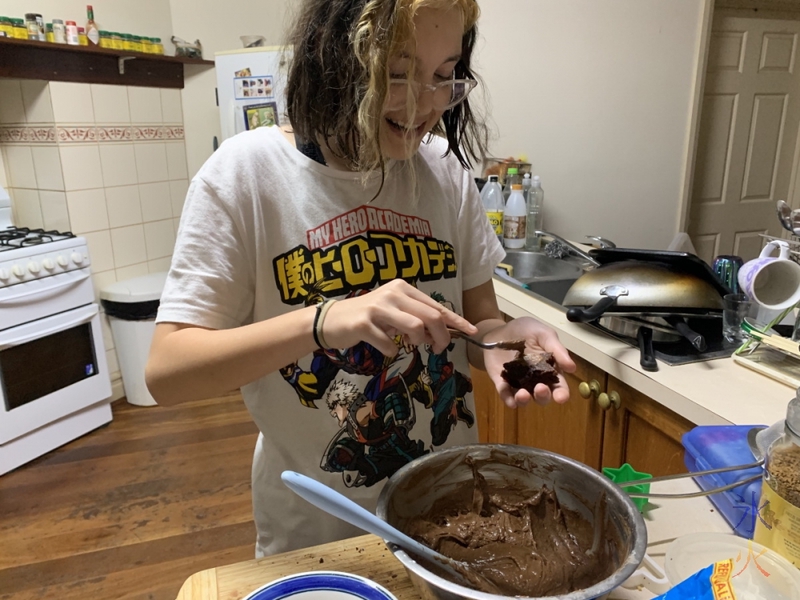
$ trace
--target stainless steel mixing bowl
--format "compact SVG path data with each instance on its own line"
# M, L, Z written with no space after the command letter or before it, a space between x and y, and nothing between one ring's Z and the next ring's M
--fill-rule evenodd
M608 501L604 516L606 527L617 532L619 567L610 576L586 589L579 590L557 597L564 600L587 600L601 597L620 585L638 568L645 554L647 539L645 523L637 508L624 491L596 471L576 461L551 452L524 446L487 444L475 444L437 451L409 463L391 477L380 494L376 511L378 516L402 531L409 518L425 513L437 499L447 495L473 477L471 468L463 461L468 454L478 459L501 458L481 468L480 473L490 481L496 478L520 480L520 469L504 464L503 456L527 459L531 473L525 473L523 481L529 481L532 494L544 485L555 489L559 502L568 509L579 513L594 524L596 502L604 492ZM481 592L455 584L433 573L400 549L390 544L390 550L404 566L417 590L425 600L506 600L510 597Z

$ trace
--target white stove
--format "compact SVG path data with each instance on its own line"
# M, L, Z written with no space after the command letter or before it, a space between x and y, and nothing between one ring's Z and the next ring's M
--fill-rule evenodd
M0 186L0 476L110 421L112 417L110 406L111 387L102 337L99 309L96 303L91 277L91 263L85 239L68 232L45 231L12 226L10 222L10 199Z

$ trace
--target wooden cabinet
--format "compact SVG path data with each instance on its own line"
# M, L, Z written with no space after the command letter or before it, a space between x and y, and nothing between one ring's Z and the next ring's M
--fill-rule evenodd
M545 449L576 459L598 470L602 467L617 467L626 462L639 471L659 475L685 472L681 435L694 427L692 423L578 356L572 355L578 367L575 373L566 375L571 393L570 399L566 404L531 405L511 410L502 404L491 381L485 372L473 369L472 373L477 409L480 440L486 443L504 443L526 445Z

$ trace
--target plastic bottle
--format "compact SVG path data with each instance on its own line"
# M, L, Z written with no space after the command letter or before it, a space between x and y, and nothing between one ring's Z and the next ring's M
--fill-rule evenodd
M522 181L522 190L524 199L528 204L530 190L532 185L532 181L530 173L524 173Z
M522 180L520 176L516 167L509 167L507 170L504 187L504 195L506 202L511 193L511 186L517 184L521 184Z
M783 434L771 444L767 452L764 478L753 540L775 551L800 568L800 388L788 405Z
M500 184L496 175L491 175L481 191L481 198L485 211L490 222L501 243L503 242L503 226L505 203L502 186Z
M544 193L539 176L534 176L532 181L527 204L527 222L526 249L535 251L539 249L541 244L541 239L534 232L543 229L543 207Z
M78 28L75 21L68 20L65 25L66 33L67 44L72 45L80 45L79 37L78 32Z
M504 214L503 242L506 248L515 249L520 249L524 247L526 242L526 227L527 213L525 200L522 193L522 185L518 183L511 185L511 192L507 201Z

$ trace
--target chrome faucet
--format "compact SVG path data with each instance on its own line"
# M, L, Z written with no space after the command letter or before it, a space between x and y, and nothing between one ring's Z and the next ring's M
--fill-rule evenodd
M544 246L544 251L546 255L552 258L563 258L571 253L579 257L593 265L598 267L599 263L593 257L572 243L557 235L546 231L537 230L533 232L537 237L551 240Z
M594 236L590 235L585 237L592 241L597 243L599 248L602 249L612 248L616 248L616 244L609 240L600 236Z

